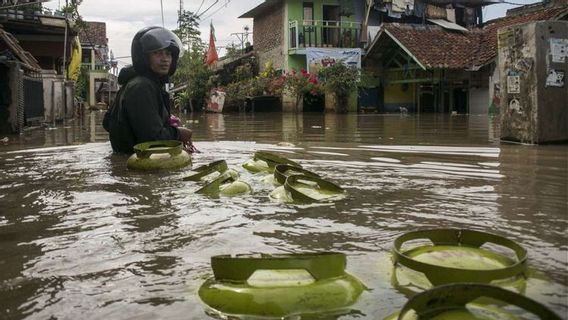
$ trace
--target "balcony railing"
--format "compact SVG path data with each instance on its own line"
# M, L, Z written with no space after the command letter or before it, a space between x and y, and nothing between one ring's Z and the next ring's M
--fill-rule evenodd
M94 71L92 70L99 71L104 71L108 70L108 68L107 64L99 63L95 63L94 66L89 62L87 63L81 63L81 69L85 70L89 70Z
M361 23L343 21L321 20L307 20L299 21L289 21L289 49L296 49L308 47L327 47L350 48L356 48L360 46Z

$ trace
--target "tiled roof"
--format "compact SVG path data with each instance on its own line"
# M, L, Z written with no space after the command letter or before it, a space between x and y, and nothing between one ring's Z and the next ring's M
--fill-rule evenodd
M489 21L483 28L485 34L483 40L480 44L480 48L476 63L478 65L483 65L489 62L497 56L497 33L498 29L519 24L547 20L554 20L567 14L568 14L568 5L556 7L543 7L541 4L540 7L526 8L531 10L521 11L512 15L508 15L502 18Z
M546 20L554 20L568 15L568 5L552 7L532 5L526 11L519 10L514 14L491 21L482 28L474 28L466 32L454 31L431 25L388 23L383 24L377 37L372 43L368 52L372 54L373 51L380 47L379 42L387 40L386 35L403 46L425 69L475 69L492 61L497 54L497 29L518 24Z
M107 46L106 27L106 23L102 22L86 22L86 27L80 29L79 34L79 38L82 45L91 46Z
M446 30L439 26L391 23L383 25L384 30L392 37L393 37L400 43L427 69L436 69L440 68L449 69L466 69L472 67L474 62L474 53L477 48L482 33L476 31L464 32Z

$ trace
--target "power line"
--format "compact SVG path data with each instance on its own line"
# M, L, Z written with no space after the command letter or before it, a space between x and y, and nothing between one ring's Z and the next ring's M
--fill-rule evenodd
M202 0L201 4L200 5L195 13L195 15L197 15L202 7L203 3L204 5L205 0Z
M214 0L216 1L212 4L200 14L199 14L198 18L202 18L200 17L204 14L209 10L220 1L218 0Z
M219 11L222 9L227 7L230 2L230 0L226 0L225 4L212 13L208 16L203 19L203 20L207 20L208 19L214 15Z

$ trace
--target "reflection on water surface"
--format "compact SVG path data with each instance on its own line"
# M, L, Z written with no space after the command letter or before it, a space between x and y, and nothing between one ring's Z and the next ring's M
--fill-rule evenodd
M379 319L399 309L408 298L391 283L392 267L389 257L393 239L405 231L436 227L469 228L501 234L527 247L530 265L537 271L527 282L525 294L548 305L564 318L568 318L567 240L568 146L530 146L501 144L493 139L498 131L487 117L305 114L199 114L186 118L201 153L194 156L194 167L224 158L256 191L249 197L211 199L193 193L199 185L181 180L189 169L168 173L144 174L125 170L125 156L113 155L104 132L97 124L102 114L94 114L82 126L74 122L52 130L31 130L1 146L0 161L0 318L143 318L208 318L195 291L211 274L209 257L222 253L338 251L348 254L348 271L362 280L370 289L342 319ZM258 150L272 150L301 163L306 168L346 188L349 197L330 205L288 205L271 201L268 196L273 187L240 167Z

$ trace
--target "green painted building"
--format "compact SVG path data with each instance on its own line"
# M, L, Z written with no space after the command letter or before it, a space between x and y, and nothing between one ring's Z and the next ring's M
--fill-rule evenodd
M316 0L312 1L290 0L267 0L256 7L241 15L240 18L254 18L253 38L254 46L261 68L270 60L276 69L287 71L294 69L298 70L306 68L306 49L311 47L336 49L347 48L362 48L361 33L365 8L365 0L348 1L344 0Z

